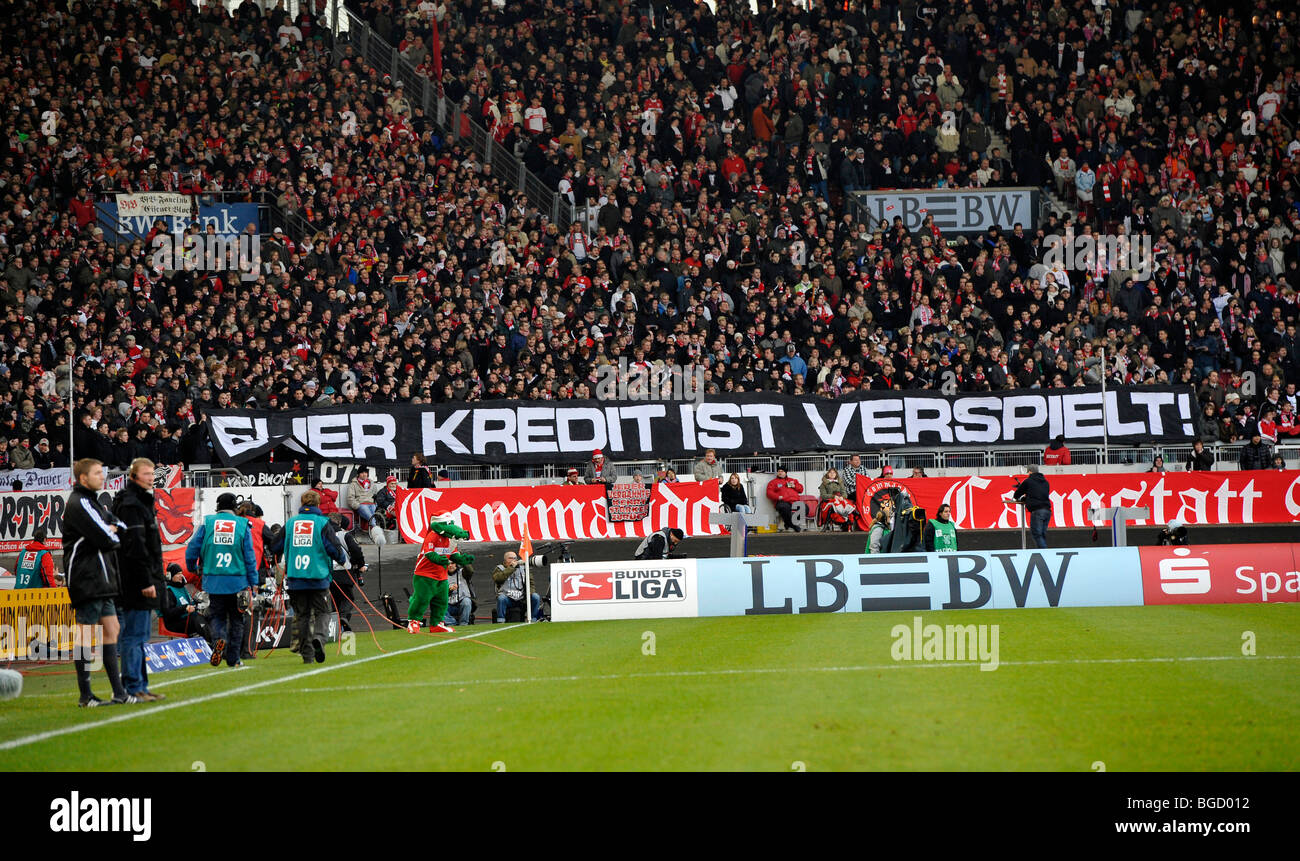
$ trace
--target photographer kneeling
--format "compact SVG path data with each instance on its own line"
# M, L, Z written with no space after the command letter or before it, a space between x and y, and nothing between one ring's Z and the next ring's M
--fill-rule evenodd
M510 605L516 607L522 612L525 587L525 573L517 553L509 551L504 554L504 562L496 567L492 573L492 577L497 589L497 622L505 622ZM543 621L540 608L540 596L534 591L530 597L533 621Z

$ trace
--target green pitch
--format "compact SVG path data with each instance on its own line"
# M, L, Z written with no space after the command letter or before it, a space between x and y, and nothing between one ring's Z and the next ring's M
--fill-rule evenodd
M452 641L391 630L379 635L380 651L363 630L350 657L330 649L327 663L308 668L282 650L240 672L202 667L154 675L153 690L169 695L164 703L78 710L72 675L29 677L22 699L0 703L0 771L50 770L600 770L604 769L757 770L1294 770L1300 767L1300 605L1218 606L851 614L468 627ZM998 625L998 667L981 671L979 660L896 660L918 614L926 625ZM108 695L103 673L96 674L96 693Z

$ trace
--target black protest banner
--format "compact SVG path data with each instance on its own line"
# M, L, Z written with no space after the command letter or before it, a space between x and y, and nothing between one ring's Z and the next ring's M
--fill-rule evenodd
M700 403L673 401L573 401L557 402L495 401L478 404L351 406L299 411L214 410L208 417L210 435L222 462L233 465L255 460L279 446L312 459L377 465L409 463L412 454L423 453L434 463L563 463L586 458L598 447L612 459L692 457L710 447L723 456L756 453L778 454L819 450L873 450L902 446L1044 445L1059 434L1069 443L1101 443L1106 436L1112 444L1189 443L1196 435L1192 389L1184 386L1141 386L1112 389L1086 388L1005 391L950 396L928 391L864 391L830 401L760 393L708 397Z

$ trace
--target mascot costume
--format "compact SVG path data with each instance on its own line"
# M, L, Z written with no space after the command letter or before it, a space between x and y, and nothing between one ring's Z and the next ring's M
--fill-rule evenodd
M413 574L413 593L408 606L408 633L419 633L420 622L427 608L431 611L429 631L435 633L453 633L454 629L442 623L446 616L449 602L447 565L450 561L462 566L472 564L475 556L457 551L457 541L470 537L470 533L458 526L450 513L432 517Z

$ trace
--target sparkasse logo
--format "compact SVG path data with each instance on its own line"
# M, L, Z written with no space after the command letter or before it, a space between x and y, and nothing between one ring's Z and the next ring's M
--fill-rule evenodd
M56 798L51 801L50 830L57 833L91 832L123 832L131 834L134 842L147 842L151 836L151 798L110 798L82 797L78 791L72 791L69 798Z
M1186 548L1178 548L1174 552L1176 558L1159 560L1159 571L1161 588L1165 594L1173 595L1202 594L1208 593L1211 587L1210 566L1208 560L1203 558L1189 558L1191 551Z

